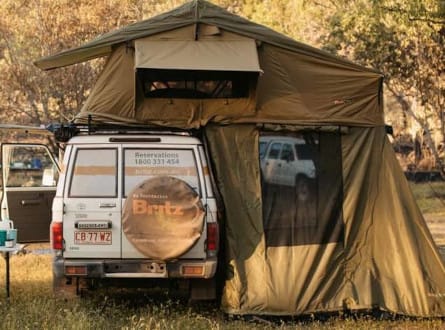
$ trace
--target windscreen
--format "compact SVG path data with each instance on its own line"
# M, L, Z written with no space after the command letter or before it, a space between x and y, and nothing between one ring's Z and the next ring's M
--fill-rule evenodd
M259 154L262 184L263 218L267 246L291 246L313 244L322 244L340 241L343 237L342 200L342 172L340 135L335 133L327 133L311 132L302 134L293 132L284 134L274 134L267 132L262 132L259 141Z
M4 145L4 156L6 187L55 187L58 179L58 170L47 148L41 145L17 145L11 144L9 145Z

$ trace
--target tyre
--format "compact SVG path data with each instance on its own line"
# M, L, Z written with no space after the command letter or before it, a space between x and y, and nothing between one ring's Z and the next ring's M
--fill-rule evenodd
M173 177L163 176L149 179L136 186L129 194L123 209L123 231L130 243L140 252L148 258L159 260L167 260L178 257L188 251L201 236L204 226L205 211L198 193L184 181Z
M53 274L53 293L56 297L61 298L66 300L70 300L74 299L81 298L83 293L89 289L89 285L87 280L83 278L76 277L68 278L64 276L59 277Z
M296 178L295 187L295 193L296 201L299 202L305 202L309 201L310 197L310 183L308 178L304 176L299 176Z

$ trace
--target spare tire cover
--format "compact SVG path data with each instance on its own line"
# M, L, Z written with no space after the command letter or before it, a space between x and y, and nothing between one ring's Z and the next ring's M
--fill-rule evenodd
M130 243L139 251L147 257L159 260L165 260L178 257L186 252L199 238L203 229L205 211L199 196L188 184L177 178L166 176L162 176L145 180L130 192L124 205L123 214L123 232Z

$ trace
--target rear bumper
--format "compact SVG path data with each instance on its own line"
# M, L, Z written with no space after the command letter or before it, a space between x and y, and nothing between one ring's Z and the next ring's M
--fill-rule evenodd
M63 259L62 257L56 256L53 261L53 270L54 276L59 278L66 277L108 278L199 278L206 279L211 278L215 275L217 264L217 257L204 260L183 259L174 261L162 262L151 260L131 260L109 259L105 260L91 259Z

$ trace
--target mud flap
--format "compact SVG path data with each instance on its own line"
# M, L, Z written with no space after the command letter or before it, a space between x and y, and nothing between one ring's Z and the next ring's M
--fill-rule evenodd
M214 300L217 298L216 291L216 281L214 277L210 279L192 279L190 282L190 301L209 300Z

